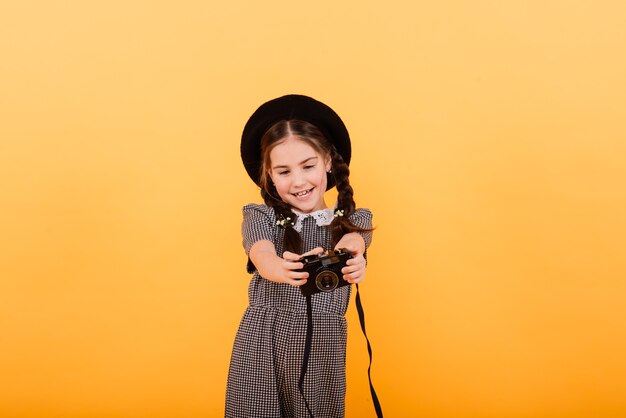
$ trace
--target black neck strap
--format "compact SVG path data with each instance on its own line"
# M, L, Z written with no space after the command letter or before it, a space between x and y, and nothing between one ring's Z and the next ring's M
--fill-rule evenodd
M311 295L306 297L307 309L307 324L305 344L300 377L298 387L303 398L310 418L315 418L304 395L303 386L308 364L311 347L313 332L313 327L311 301ZM372 382L371 375L372 355L372 351L370 343L366 333L365 322L365 317L359 292L358 284L356 284L356 306L362 331L366 339L369 356L368 376L371 394L376 413L378 418L383 418L383 412Z
M301 370L298 387L301 394L303 398L310 418L315 418L311 410L303 391L303 386L308 364L311 347L313 331L312 311L311 302L311 295L306 296L307 312L307 324L305 344L302 363Z

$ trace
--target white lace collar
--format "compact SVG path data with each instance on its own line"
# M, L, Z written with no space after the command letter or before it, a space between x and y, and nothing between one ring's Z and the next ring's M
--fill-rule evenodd
M334 218L334 213L336 208L336 204L331 208L327 208L308 213L303 213L293 209L291 210L297 215L297 219L293 227L297 232L302 232L303 220L309 217L314 218L317 226L327 226L331 224Z

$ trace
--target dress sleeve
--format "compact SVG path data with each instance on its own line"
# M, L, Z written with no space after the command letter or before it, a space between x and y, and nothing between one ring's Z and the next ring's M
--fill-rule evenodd
M372 229L372 223L373 215L369 209L361 208L357 208L354 212L349 218L352 223L356 226L365 229ZM372 231L365 232L360 232L363 238L365 243L366 252L371 243L372 239Z
M257 241L266 240L273 242L276 227L275 222L275 216L272 209L265 205L249 204L243 207L242 237L242 241L245 251L248 256L251 248ZM254 273L256 269L248 257L247 269L248 273Z

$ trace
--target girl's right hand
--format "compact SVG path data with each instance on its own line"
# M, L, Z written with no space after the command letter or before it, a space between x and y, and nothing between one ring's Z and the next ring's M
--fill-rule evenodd
M299 261L302 257L311 255L318 254L324 251L322 247L317 247L312 250L299 255L285 250L283 254L281 266L282 272L278 275L283 277L283 280L276 280L277 282L281 282L289 284L293 286L301 286L306 283L309 274L306 272L301 272L295 271L302 269L304 265L303 263Z
M304 254L300 255L289 252L284 252L282 258L277 255L275 249L274 244L268 240L259 240L251 248L249 254L250 259L259 272L260 276L267 280L278 283L286 283L295 286L299 286L303 285L308 277L308 273L296 271L303 268L303 263L299 261L301 257L316 254L323 252L322 248L318 247Z

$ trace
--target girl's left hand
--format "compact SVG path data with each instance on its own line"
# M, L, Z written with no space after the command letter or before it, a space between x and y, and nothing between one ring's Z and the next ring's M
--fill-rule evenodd
M357 233L350 233L343 236L341 240L336 244L335 249L343 248L344 249L352 254L353 258L347 260L346 265L342 270L344 280L352 284L361 282L365 277L366 261L363 255L365 248L365 244L361 235Z

